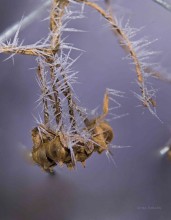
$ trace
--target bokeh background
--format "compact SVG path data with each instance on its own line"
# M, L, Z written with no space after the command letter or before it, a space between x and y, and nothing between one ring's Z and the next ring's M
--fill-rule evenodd
M125 92L125 98L117 100L122 103L122 108L117 113L129 113L129 115L120 119L111 121L115 136L113 144L133 147L113 150L113 154L116 165L108 161L105 154L99 155L95 154L88 160L85 170L79 163L75 171L69 171L65 168L56 167L56 176L51 176L41 171L39 167L29 165L24 158L22 150L31 150L31 130L36 124L33 116L37 116L36 101L38 99L39 89L35 79L35 70L36 64L34 58L16 55L14 65L11 59L3 62L9 56L1 54L0 59L0 191L0 220L43 220L47 219L58 220L171 220L171 161L166 157L161 157L159 151L171 137L171 84L155 80L151 81L157 90L157 112L163 124L142 107L136 107L140 104L131 91L140 92L135 84L135 75L134 68L124 59L125 53L120 47L116 38L111 32L103 19L97 13L86 7L86 19L72 21L72 26L87 31L83 33L76 33L70 34L67 40L71 42L77 47L86 51L75 65L74 69L79 71L78 79L80 83L75 85L75 90L79 97L82 106L92 109L98 106L100 113L105 87L112 88ZM146 26L138 35L138 37L148 36L150 40L159 39L149 47L153 50L161 51L155 60L161 65L163 72L171 73L171 28L170 24L171 18L171 13L156 4L151 0L113 0L117 14L125 20L130 19L130 25L134 27ZM44 2L40 0L12 0L0 0L0 34L15 22L20 20L23 15L26 15ZM48 21L41 21L48 16L48 9L29 26L20 33L20 40L24 39L24 44L34 43L48 33Z

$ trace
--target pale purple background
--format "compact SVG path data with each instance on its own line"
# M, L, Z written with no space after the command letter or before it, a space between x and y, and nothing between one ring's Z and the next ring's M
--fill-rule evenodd
M33 58L15 55L15 66L11 60L3 62L7 55L0 55L0 137L1 141L0 154L0 220L43 220L47 219L56 220L157 220L170 220L171 216L171 160L159 157L159 150L168 140L171 136L171 106L170 101L171 85L153 79L153 83L159 90L157 94L157 111L163 125L145 109L136 107L139 103L131 91L140 92L134 83L135 79L134 69L127 61L122 59L126 55L118 45L116 39L107 27L103 19L96 13L86 8L87 19L76 21L73 26L86 30L87 33L71 34L69 39L78 47L86 51L75 65L74 69L79 71L79 84L75 85L75 89L83 106L92 109L102 105L103 96L106 86L126 92L125 98L120 100L122 107L118 113L129 113L129 116L111 122L115 133L114 145L129 145L134 147L113 151L116 167L108 161L105 155L93 155L88 161L85 169L78 165L77 170L71 172L64 168L56 168L57 176L51 176L41 171L39 167L27 165L20 148L23 144L30 150L32 145L30 131L35 125L33 117L36 113L36 101L38 97L39 91L35 78L35 71L28 69L37 66ZM162 52L155 59L169 72L171 68L171 14L150 0L120 0L114 1L121 4L120 14L130 18L131 25L135 27L146 26L139 36L147 35L151 39L159 39L151 48ZM41 4L41 0L26 0L0 0L0 33L16 21L20 20L23 14L27 15L32 9ZM47 11L41 17L20 34L20 38L25 40L25 44L33 43L47 34L47 23L39 21L47 16Z

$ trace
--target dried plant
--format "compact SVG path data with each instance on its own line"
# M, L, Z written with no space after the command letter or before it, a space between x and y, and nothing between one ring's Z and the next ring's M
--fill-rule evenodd
M32 131L33 150L31 155L34 162L42 167L46 171L53 172L53 167L58 164L61 165L65 164L69 168L74 168L77 161L80 161L85 167L85 161L95 152L101 153L105 151L110 154L109 145L113 138L113 131L111 127L105 119L108 113L108 103L112 96L123 96L123 94L115 90L107 89L104 96L103 107L103 113L97 117L90 119L85 110L77 104L77 100L76 95L73 90L72 84L76 81L76 76L77 72L72 71L71 67L78 60L70 57L71 51L77 49L64 41L62 35L64 31L78 31L75 29L67 28L67 21L73 19L82 18L84 5L88 6L95 10L103 16L110 25L112 30L119 40L120 45L128 54L127 58L134 64L137 78L137 81L141 94L135 94L142 102L144 106L148 108L152 114L156 115L155 109L156 103L154 99L156 91L152 88L147 88L146 82L148 77L152 72L149 65L146 61L153 52L144 49L152 43L145 39L133 40L138 30L130 27L129 23L123 26L112 13L110 1L106 0L107 10L103 9L97 4L93 2L85 0L52 0L50 14L50 32L46 39L36 42L35 44L26 46L19 44L18 37L20 25L12 42L10 41L6 43L2 42L2 37L0 44L0 53L10 53L11 57L17 54L35 56L37 61L37 80L41 90L41 95L38 102L43 106L43 120L38 122L38 124ZM81 11L72 11L69 4L81 4Z

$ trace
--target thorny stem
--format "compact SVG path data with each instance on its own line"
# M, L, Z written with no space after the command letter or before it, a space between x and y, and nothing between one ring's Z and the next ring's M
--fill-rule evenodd
M42 84L41 88L42 87L43 100L44 112L44 121L45 125L49 123L49 117L48 104L47 99L43 96L46 95L47 91L46 82L44 82L43 77L43 68L40 63L39 61L38 65L37 74L41 84Z
M62 18L64 14L65 7L69 4L68 0L53 0L50 14L50 29L52 33L51 42L51 48L54 52L54 55L58 52L60 40L59 29L61 28L62 24Z
M55 82L55 67L53 66L53 62L55 61L52 61L50 68L49 66L50 70L51 82L53 91L54 93L54 101L55 99L54 106L55 112L54 112L57 124L59 124L61 119L61 105L58 91L54 82Z
M117 35L120 38L124 41L134 62L136 67L136 71L138 80L139 83L143 83L143 77L141 71L141 67L139 61L131 43L129 40L129 38L125 34L122 29L118 26L116 21L115 18L110 15L107 14L105 10L104 10L98 5L96 3L90 2L86 0L78 0L76 1L83 2L87 5L93 8L97 11L112 25L113 29L113 30Z
M67 76L64 69L62 67L61 72L61 74L63 78L65 83L65 88L67 88L62 90L63 94L67 99L68 101L68 105L70 117L70 121L73 128L74 127L76 126L76 121L75 119L74 108L82 118L85 119L85 115L83 113L78 107L73 98L72 94L72 90L69 85L67 81ZM59 65L60 67L62 66L60 65Z
M13 46L0 46L0 52L3 53L7 53L20 54L24 55L39 56L44 56L46 55L47 57L51 55L52 52L50 48L38 47L31 47L30 45L28 46L15 46L17 47Z
M127 53L128 51L135 65L136 72L137 78L140 88L142 94L143 100L147 102L148 103L143 102L144 106L148 106L148 104L150 104L155 107L155 102L151 97L149 98L144 88L144 79L140 62L135 51L131 42L128 37L125 33L117 24L116 18L112 16L110 12L110 14L106 13L106 11L98 5L96 3L85 0L77 0L75 1L84 3L94 9L98 12L109 22L112 27L113 32L116 34L121 41L122 42L124 42L124 47L122 46L126 51ZM109 8L110 1L107 0L106 3L108 6Z
M36 47L25 46L21 46L17 47L9 45L10 46L0 46L0 52L9 53L13 53L36 56L41 56L45 58L49 64L50 68L50 73L53 85L53 89L56 103L57 103L55 108L56 120L59 124L60 118L60 111L61 113L60 104L60 100L58 97L58 92L54 83L55 73L54 62L55 64L55 55L60 52L60 28L62 25L62 18L64 14L65 8L70 2L67 0L53 0L50 15L50 19L51 41L49 47L34 46ZM139 86L142 94L144 107L149 105L156 106L155 101L148 95L146 90L144 87L145 81L144 83L143 71L139 60L132 44L128 37L122 28L119 27L116 20L112 15L111 9L109 15L105 10L95 3L85 0L75 0L75 1L86 4L86 5L91 7L101 14L107 21L111 24L113 32L117 35L121 42L120 43L124 42L124 46L120 45L125 49L125 51L129 53L135 65L136 73ZM73 108L73 104L71 105L72 96L71 94L71 90L67 84L67 92L63 93L67 98L70 108L70 114L72 119L74 111ZM108 7L110 6L110 2L111 1L107 0L106 3ZM65 75L62 76L65 77Z
M51 44L51 48L55 56L56 53L61 52L59 51L60 43L60 37L59 30L62 25L62 18L64 14L64 11L65 7L70 3L66 0L54 0L52 3L52 8L50 18L50 28L52 33ZM74 117L73 101L72 98L71 90L68 84L66 79L66 75L61 73L65 70L60 70L61 74L65 81L66 87L67 88L62 91L65 97L67 98L68 102L69 113L70 117L70 121L75 128L76 123ZM59 103L59 104L57 107L57 121L59 124L60 119L60 115L59 114L61 110L59 107L60 104L60 99L58 97L57 90L55 84L53 85L53 89L56 93L55 94L55 99L56 103ZM55 69L53 64L51 67L51 77L53 80L55 75L54 72ZM56 65L56 68L60 68L62 66L60 65ZM52 63L55 63L55 60L52 59Z
M2 44L0 46L0 52L29 55L37 56L38 63L37 74L40 84L44 113L44 123L42 123L32 130L32 138L33 144L32 155L32 159L45 170L51 172L57 164L66 164L69 169L75 167L75 162L80 161L85 167L85 162L91 155L94 152L102 153L104 151L108 151L108 144L113 140L113 131L109 124L104 120L108 112L108 96L106 93L104 100L103 114L95 119L89 120L85 117L83 112L76 104L73 98L72 89L68 81L67 70L60 59L62 55L61 35L62 19L65 12L65 7L69 4L69 0L52 0L52 6L50 16L50 28L51 32L50 35L51 39L49 44L36 46L37 44L29 46L16 46L18 39L17 40L18 31L16 34L13 43L8 45ZM69 113L67 119L70 119L70 123L69 128L65 129L64 123L63 104L61 100L61 95L66 97L68 104L67 112ZM80 116L84 118L84 127L78 131L76 120L76 111ZM50 124L50 111L52 107L54 111L52 116L55 116L57 124L54 129ZM60 79L62 79L62 85L60 80ZM49 78L51 82L48 82Z
M75 127L76 125L75 117L74 112L74 107L75 103L72 97L71 87L70 89L68 82L67 84L66 75L65 73L62 73L62 76L65 82L66 88L67 89L63 90L63 93L66 98L67 98L68 102L68 106L69 110L70 120L72 127Z
M57 124L59 124L61 120L61 108L60 99L58 93L58 91L55 84L55 55L58 53L60 45L59 46L60 40L59 30L62 24L62 18L66 4L66 1L60 0L53 0L52 3L50 15L50 21L51 39L51 43L50 48L51 46L52 55L50 59L47 59L47 63L49 63L50 73L52 84L52 88L54 92L55 106L55 116Z
M62 109L61 108L61 102L59 97L59 93L56 86L56 83L59 83L59 79L55 77L55 72L57 68L61 68L61 75L65 82L66 87L62 91L63 95L67 98L70 118L70 121L74 127L76 124L74 113L75 108L79 113L79 110L76 105L73 99L72 95L72 91L67 81L67 77L63 69L60 64L56 64L56 55L60 53L60 29L62 25L62 18L65 12L65 7L69 4L69 0L52 0L52 3L50 15L50 24L51 36L50 45L44 46L40 46L42 45L36 46L32 45L26 46L4 45L0 46L0 52L7 53L27 55L35 56L40 57L47 63L50 71L51 82L52 86L53 94L49 95L47 87L44 87L43 83L42 72L42 68L39 62L37 74L41 83L42 83L43 88L41 88L43 94L47 93L47 95L51 101L54 109L54 113L56 120L57 124L59 124L62 118L61 113ZM44 110L44 119L45 125L49 120L48 105L48 101L43 98Z

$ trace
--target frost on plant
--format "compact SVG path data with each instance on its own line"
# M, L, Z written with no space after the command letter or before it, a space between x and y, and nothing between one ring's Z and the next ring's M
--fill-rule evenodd
M86 0L51 0L50 21L50 32L47 38L41 40L32 45L25 46L18 41L18 35L21 25L19 25L13 40L6 43L0 41L0 53L11 53L10 57L19 54L35 56L37 61L37 81L40 88L41 92L38 102L42 107L42 111L43 119L37 120L37 125L32 131L32 135L33 147L31 156L34 162L42 167L45 171L52 172L54 167L58 164L62 166L64 164L69 168L74 168L78 161L85 165L85 161L95 152L101 153L105 150L109 157L109 145L113 138L113 131L106 118L111 109L109 109L109 100L113 101L116 105L113 109L120 107L120 105L115 99L115 97L123 97L123 93L112 89L106 89L104 97L102 114L90 119L85 109L78 105L77 98L72 85L77 81L77 72L72 70L72 65L76 62L79 57L74 59L70 57L72 50L80 50L67 42L63 38L63 32L70 31L78 32L79 30L67 27L68 22L72 19L78 19L83 17L83 11L84 5L89 6L101 14L111 26L112 30L119 39L120 45L125 49L128 54L127 58L130 59L135 67L138 85L140 89L140 94L136 94L137 98L142 102L144 106L148 108L152 114L156 115L154 108L156 104L154 98L156 90L147 88L146 78L150 74L146 72L148 65L146 61L153 52L144 49L151 43L143 39L138 41L134 40L135 35L138 30L130 27L128 22L124 27L112 14L110 9L106 11L97 4ZM81 6L81 11L72 11L70 5L77 4ZM24 20L26 23L36 15L32 12L32 16ZM112 113L113 118L117 118L122 117ZM47 1L43 7L49 4ZM106 1L107 5L110 2Z

